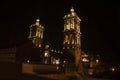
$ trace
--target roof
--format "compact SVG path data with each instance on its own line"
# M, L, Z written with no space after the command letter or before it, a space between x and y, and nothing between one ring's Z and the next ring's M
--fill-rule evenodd
M80 22L81 20L76 13L72 7L70 10L71 13L68 14L64 16L64 19L73 17L77 18Z

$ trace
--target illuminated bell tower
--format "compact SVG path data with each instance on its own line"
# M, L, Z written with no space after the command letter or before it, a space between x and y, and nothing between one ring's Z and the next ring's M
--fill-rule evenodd
M43 35L44 27L40 24L40 20L38 19L36 19L36 23L35 23L31 25L30 26L30 30L29 37L28 37L31 41L32 39L33 44L37 47L41 48L43 40Z
M71 61L75 62L75 59L77 59L76 54L77 56L79 55L75 53L77 52L75 51L79 51L80 54L81 46L81 42L80 35L81 37L80 27L80 23L81 19L78 17L73 8L71 8L70 11L70 13L64 16L64 29L63 34L64 32L63 48L65 52L66 54L67 52L67 54L71 59ZM70 56L71 54L71 58Z

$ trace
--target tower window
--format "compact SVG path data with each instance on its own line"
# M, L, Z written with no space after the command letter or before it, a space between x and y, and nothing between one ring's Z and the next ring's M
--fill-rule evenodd
M65 35L65 41L63 42L67 43L68 41L68 35Z
M67 20L67 22L66 26L69 31L70 28L70 20Z
M74 44L74 38L72 36L72 44Z
M69 31L70 28L70 24L67 24L66 26Z
M74 29L74 19L71 19L71 29Z

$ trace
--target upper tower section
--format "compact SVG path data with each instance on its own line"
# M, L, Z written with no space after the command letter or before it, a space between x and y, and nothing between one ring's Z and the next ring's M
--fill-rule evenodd
M30 30L29 37L28 37L31 41L32 39L33 45L34 43L36 47L41 47L43 39L43 34L44 28L40 23L40 22L39 18L37 18L35 23L31 25L30 26Z
M79 32L80 32L80 22L81 20L78 16L74 10L73 6L70 10L70 13L64 16L64 31L67 30L75 30Z
M80 22L81 20L78 16L74 10L73 6L70 10L70 13L66 15L65 15L63 19L64 19L64 32L63 30L64 34L63 46L64 50L65 48L70 49L71 48L80 47L81 43L79 42L81 42L80 38L81 34L80 29Z

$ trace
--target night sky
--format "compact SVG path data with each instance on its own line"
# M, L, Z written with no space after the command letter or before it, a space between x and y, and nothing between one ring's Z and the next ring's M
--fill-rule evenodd
M82 48L82 50L87 53L99 54L103 56L107 60L114 61L120 60L119 55L119 33L118 24L120 20L118 14L120 14L120 10L118 10L118 5L115 5L115 2L106 2L99 0L72 0L39 0L38 2L33 0L34 1L30 0L28 2L20 1L5 1L0 3L0 38L0 48L6 48L10 47L17 46L24 44L28 41L29 27L31 24L35 23L37 17L41 18L40 19L40 23L45 27L44 34L44 43L57 48L61 48L62 46L63 33L62 33L64 26L63 27L64 24L63 17L70 12L70 8L73 6L77 14L81 19L81 25L80 23L81 29L81 33L82 33L81 37L82 43L81 42Z

